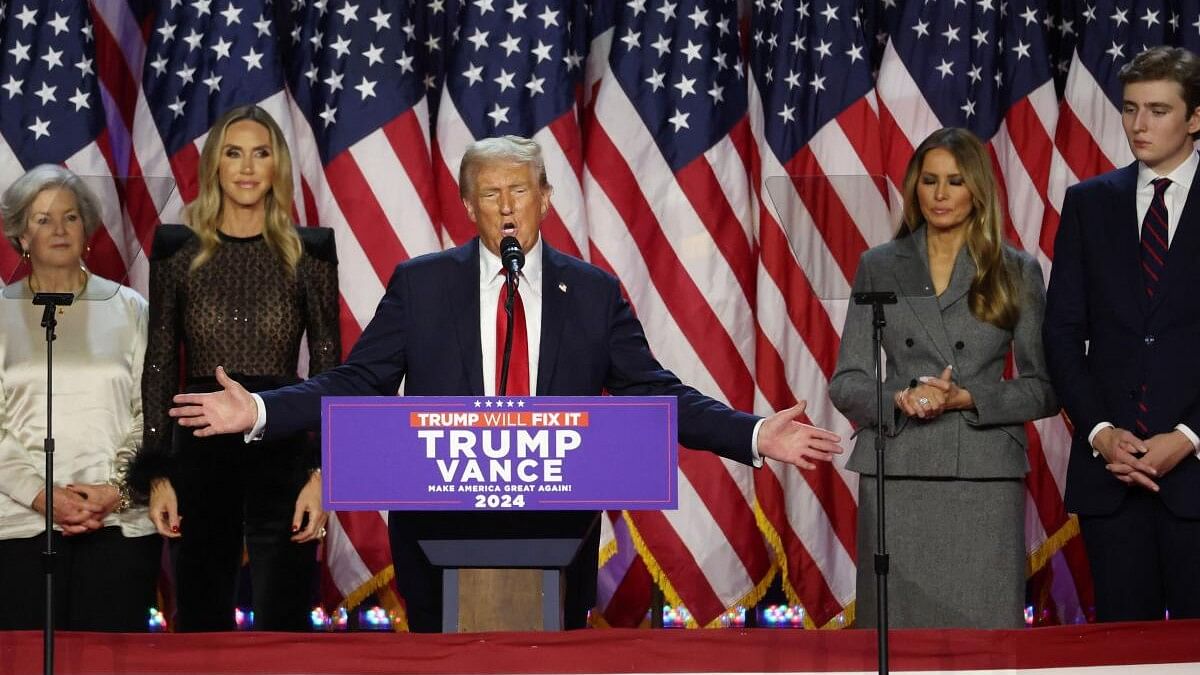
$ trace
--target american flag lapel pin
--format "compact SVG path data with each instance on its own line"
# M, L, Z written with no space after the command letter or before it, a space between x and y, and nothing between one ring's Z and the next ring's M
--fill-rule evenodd
M564 282L559 282L558 284L558 288L562 293L566 293L568 289L567 284Z

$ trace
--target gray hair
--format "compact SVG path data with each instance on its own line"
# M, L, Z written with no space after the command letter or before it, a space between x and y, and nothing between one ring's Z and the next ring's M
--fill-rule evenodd
M515 135L481 138L470 145L461 160L458 180L461 198L468 198L473 187L480 165L493 161L506 161L531 165L537 175L541 187L545 188L549 186L542 152L539 144L531 139Z
M25 253L19 239L27 231L29 209L39 194L48 189L67 188L74 194L83 221L85 240L90 238L101 222L99 203L95 195L77 175L62 166L51 164L42 164L29 170L14 182L0 197L0 216L3 220L3 233L20 255Z

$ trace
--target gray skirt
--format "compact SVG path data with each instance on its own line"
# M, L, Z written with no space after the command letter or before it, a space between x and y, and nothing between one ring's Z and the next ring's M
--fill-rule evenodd
M889 628L961 627L966 628L1015 628L1024 626L1025 575L1024 528L1025 486L1021 479L966 480L892 477L886 482L886 543L890 555L889 588ZM870 628L876 626L876 579L873 560L876 549L876 484L874 476L861 475L859 485L856 626Z

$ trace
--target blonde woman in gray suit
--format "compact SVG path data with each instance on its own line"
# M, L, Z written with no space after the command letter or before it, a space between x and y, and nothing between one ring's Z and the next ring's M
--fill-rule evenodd
M904 224L895 240L865 252L859 262L853 291L895 291L901 301L887 310L885 391L892 405L885 411L888 549L890 554L889 623L895 627L1013 628L1023 625L1025 567L1023 478L1027 471L1025 422L1054 414L1057 407L1047 373L1040 337L1045 301L1042 271L1034 258L1006 243L996 184L987 149L970 131L950 127L933 133L918 147L908 165L904 185ZM843 332L838 363L830 388L833 404L860 429L847 467L861 474L859 486L857 600L858 626L876 625L873 559L876 537L875 388L870 307L851 305ZM1011 350L1019 375L1004 380L1003 371Z

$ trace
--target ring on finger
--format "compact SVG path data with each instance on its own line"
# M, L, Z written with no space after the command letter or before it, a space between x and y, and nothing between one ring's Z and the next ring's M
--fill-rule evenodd
M327 531L325 527L321 527L317 534L318 539L319 538L325 538L327 534Z
M926 397L920 397L917 403L923 407L929 407L930 400Z

